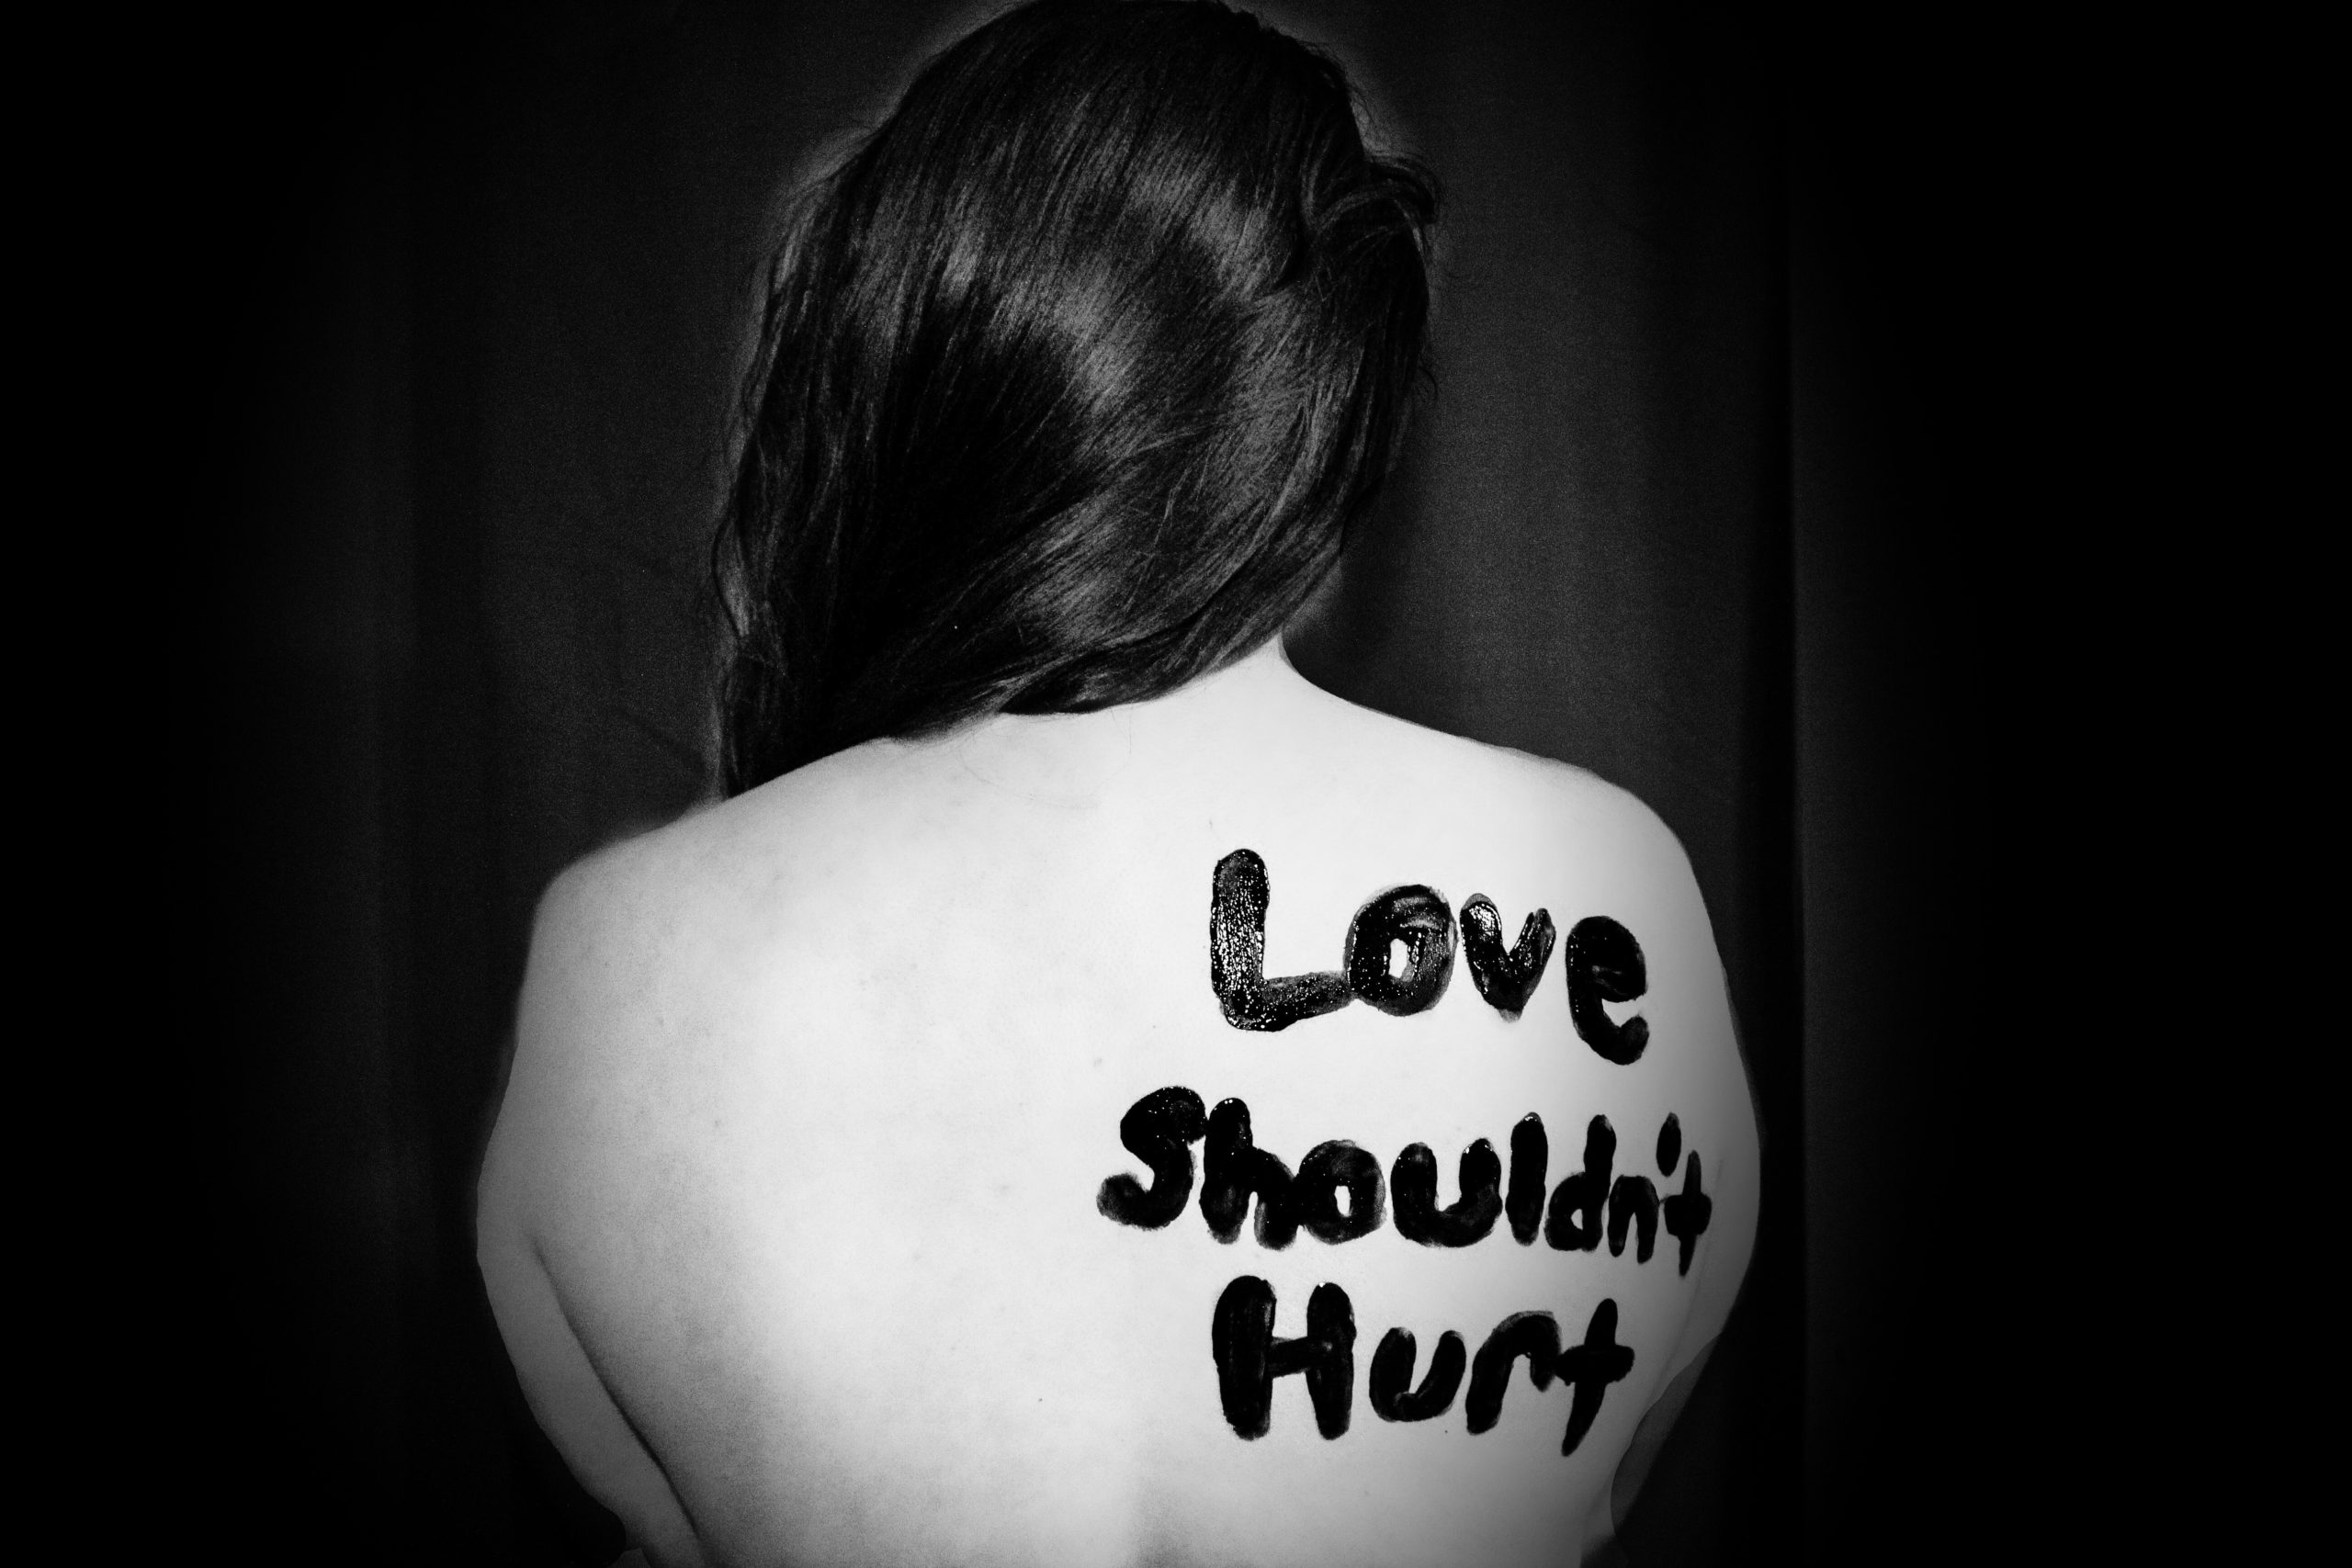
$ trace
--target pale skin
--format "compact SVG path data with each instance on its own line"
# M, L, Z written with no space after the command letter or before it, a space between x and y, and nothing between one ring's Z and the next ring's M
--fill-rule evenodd
M938 739L863 745L591 858L559 878L538 915L512 1077L481 1183L480 1259L530 1404L573 1471L660 1568L711 1564L1572 1564L1609 1536L1611 1483L1642 1461L1732 1309L1756 1232L1758 1132L1706 912L1679 845L1639 801L1578 770L1443 736L1342 703L1297 676L1276 644L1164 698L1091 715L990 718ZM1555 1183L1579 1162L1588 1119L1605 1114L1621 1138L1617 1169L1656 1179L1654 1140L1671 1111L1715 1205L1686 1275L1667 1235L1651 1259L1517 1244L1505 1228L1460 1249L1418 1246L1388 1224L1350 1242L1218 1243L1194 1206L1160 1230L1116 1224L1095 1207L1105 1177L1152 1175L1118 1140L1120 1118L1139 1097L1170 1085L1248 1102L1257 1144L1292 1164L1324 1139L1351 1139L1388 1167L1409 1143L1431 1146L1449 1203L1463 1147L1542 1115ZM1333 970L1358 906L1400 883L1494 900L1510 940L1537 906L1560 928L1605 913L1640 940L1649 989L1612 1013L1648 1019L1652 1043L1631 1066L1604 1061L1573 1030L1558 954L1519 1020L1487 1006L1464 965L1430 1011L1395 1018L1360 1003L1267 1033L1228 1026L1207 978L1212 867L1244 846L1267 863L1266 972ZM1571 1394L1515 1367L1498 1425L1472 1435L1463 1407L1411 1424L1377 1418L1364 1393L1372 1352L1391 1326L1415 1334L1422 1373L1443 1329L1477 1347L1509 1314L1548 1311L1572 1343L1608 1298L1634 1360L1572 1456L1560 1453ZM1340 1284L1358 1323L1351 1428L1320 1437L1302 1376L1276 1379L1267 1435L1244 1441L1222 1412L1209 1327L1220 1292L1244 1273L1272 1285L1278 1337L1300 1336L1314 1287Z

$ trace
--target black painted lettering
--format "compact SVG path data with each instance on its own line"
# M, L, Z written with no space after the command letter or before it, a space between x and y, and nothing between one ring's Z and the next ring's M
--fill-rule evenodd
M1418 1391L1410 1386L1418 1349L1413 1334L1402 1328L1392 1328L1385 1335L1373 1358L1368 1381L1369 1400L1375 1414L1388 1422L1425 1421L1444 1414L1452 1405L1461 1382L1466 1359L1465 1346L1459 1333L1443 1331Z
M1489 1142L1480 1138L1465 1149L1459 1159L1459 1196L1452 1205L1441 1210L1436 1203L1438 1178L1434 1154L1425 1144L1411 1145L1398 1156L1392 1169L1391 1185L1397 1230L1408 1238L1424 1246L1455 1247L1471 1246L1490 1233L1502 1212L1501 1165Z
M1682 1146L1682 1137L1678 1116L1670 1112L1662 1126L1657 1142L1657 1164L1662 1175L1671 1177L1680 1158Z
M1123 1117L1118 1130L1122 1145L1150 1169L1154 1179L1148 1190L1128 1174L1115 1174L1103 1181L1098 1193L1098 1211L1117 1223L1153 1230L1171 1223L1184 1209L1194 1181L1194 1164L1190 1145L1204 1136L1207 1123L1202 1100L1189 1089L1170 1086L1140 1098Z
M1289 1246L1298 1227L1293 1201L1293 1179L1287 1167L1277 1156L1254 1145L1248 1106L1237 1098L1221 1101L1209 1115L1200 1209L1216 1240L1230 1244L1237 1236L1253 1194L1257 1197L1256 1234L1261 1245L1278 1249Z
M1362 906L1351 925L1344 957L1347 983L1353 995L1391 1016L1408 1016L1432 1008L1444 994L1453 969L1454 931L1453 917L1443 897L1429 887L1416 885L1390 888ZM1407 960L1402 975L1391 974L1392 947L1399 942L1406 945Z
M1287 1341L1274 1337L1275 1295L1263 1279L1244 1275L1234 1280L1219 1297L1213 1317L1212 1346L1224 1416L1236 1433L1247 1440L1262 1437L1269 1430L1272 1383L1278 1377L1304 1374L1320 1434L1327 1439L1340 1438L1349 1427L1352 1395L1354 1325L1349 1298L1341 1288L1329 1282L1317 1287L1308 1300L1306 1335Z
M1712 1215L1713 1201L1702 1189L1700 1156L1692 1150L1684 1164L1684 1184L1681 1191L1666 1197L1661 1203L1664 1228L1679 1242L1678 1274L1688 1274L1698 1241L1708 1226Z
M1618 1065L1631 1065L1643 1055L1648 1041L1648 1021L1636 1016L1620 1025L1610 1019L1602 1004L1634 1001L1646 990L1645 963L1639 944L1627 928L1603 915L1580 919L1568 934L1564 963L1573 1024L1580 1037L1602 1058Z
M1272 1032L1345 1006L1351 998L1346 976L1325 972L1269 978L1263 975L1265 921L1271 896L1265 863L1253 852L1241 848L1220 860L1214 871L1210 928L1210 978L1227 1023L1238 1029Z
M1462 947L1473 979L1482 998L1506 1019L1518 1019L1533 994L1553 951L1557 934L1547 911L1539 908L1525 919L1516 944L1507 951L1502 944L1502 924L1497 907L1485 895L1476 895L1462 907L1460 919Z
M1604 1299L1594 1311L1582 1342L1563 1351L1557 1360L1557 1376L1572 1388L1571 1407L1561 1450L1564 1456L1573 1453L1588 1433L1600 1410L1608 1385L1629 1375L1634 1359L1633 1350L1613 1341L1619 1311L1613 1299Z
M1385 1210L1382 1175L1376 1157L1347 1140L1333 1140L1317 1145L1306 1156L1291 1186L1292 1212L1299 1224L1321 1241L1335 1244L1355 1239L1379 1227ZM1336 1199L1340 1189L1349 1192L1349 1202L1343 1213Z
M1475 1358L1465 1405L1468 1430L1474 1434L1487 1431L1497 1426L1514 1360L1526 1357L1530 1380L1538 1390L1548 1389L1555 1376L1560 1348L1556 1322L1548 1312L1521 1312L1506 1318L1490 1335Z
M1582 1169L1565 1178L1552 1194L1544 1228L1545 1240L1555 1249L1594 1251L1601 1241L1616 1142L1614 1132L1605 1116L1593 1116L1589 1122Z
M1506 1209L1513 1238L1522 1245L1531 1245L1536 1238L1544 1218L1548 1163L1548 1139L1540 1116L1531 1112L1515 1126L1510 1136L1511 1163Z
M1611 1257L1623 1254L1630 1224L1637 1233L1636 1262L1647 1262L1655 1250L1659 1212L1659 1199L1656 1186L1645 1177L1630 1174L1618 1177L1611 1189L1608 1208L1608 1243Z
M1498 1423L1514 1361L1526 1358L1530 1381L1537 1390L1547 1390L1555 1377L1571 1387L1571 1405L1561 1450L1564 1456L1576 1451L1598 1416L1608 1385L1626 1378L1634 1363L1634 1351L1613 1340L1619 1314L1611 1298L1597 1305L1581 1343L1562 1348L1555 1321L1549 1313L1520 1313L1504 1319L1482 1347L1473 1363L1465 1409L1468 1428L1473 1434L1491 1430Z

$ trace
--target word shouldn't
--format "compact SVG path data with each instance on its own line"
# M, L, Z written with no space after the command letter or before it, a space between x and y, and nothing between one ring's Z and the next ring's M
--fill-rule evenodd
M1272 895L1264 861L1251 850L1239 849L1219 860L1213 875L1210 931L1210 981L1227 1021L1237 1029L1272 1032L1361 1000L1393 1016L1409 1016L1435 1006L1448 987L1454 967L1456 920L1442 894L1419 884L1390 888L1363 904L1350 925L1340 971L1269 977L1263 974L1265 920ZM1632 1002L1646 992L1645 963L1640 944L1624 926L1603 915L1579 920L1568 934L1564 963L1572 1021L1580 1038L1604 1059L1621 1066L1638 1061L1649 1041L1648 1021L1637 1016L1620 1023L1609 1018L1603 1004ZM1491 900L1476 894L1461 908L1461 946L1480 996L1506 1019L1517 1019L1532 997L1554 950L1555 932L1549 912L1539 908L1526 919L1515 945L1503 947L1501 917ZM1402 970L1392 972L1392 953L1402 947Z
M1550 1145L1542 1119L1531 1112L1511 1131L1510 1181L1490 1143L1479 1138L1459 1156L1457 1200L1440 1208L1436 1158L1427 1144L1412 1144L1396 1157L1384 1190L1382 1168L1374 1156L1347 1140L1326 1141L1308 1151L1295 1173L1278 1156L1254 1145L1248 1105L1227 1098L1208 1112L1197 1093L1177 1085L1154 1091L1135 1102L1120 1120L1120 1141L1153 1175L1149 1188L1123 1173L1105 1179L1097 1193L1098 1211L1114 1221L1144 1229L1163 1228L1182 1215L1196 1182L1192 1144L1206 1139L1199 1211L1219 1242L1233 1243L1256 1198L1255 1233L1261 1246L1287 1247L1302 1228L1329 1245L1354 1240L1379 1227L1393 1201L1396 1230L1408 1239L1431 1247L1462 1247L1481 1241L1505 1218L1517 1243L1531 1246L1539 1233L1554 1249L1595 1251L1605 1235L1611 1256L1621 1256L1631 1237L1638 1263L1651 1258L1661 1226L1679 1244L1679 1272L1686 1275L1713 1213L1696 1149L1684 1153L1679 1118L1668 1114L1656 1141L1657 1168L1668 1179L1681 1167L1682 1190L1663 1196L1646 1176L1613 1173L1618 1139L1606 1116L1593 1116L1587 1125L1582 1164L1546 1193Z
M1411 1332L1390 1328L1373 1355L1368 1393L1375 1415L1391 1422L1428 1421L1452 1408L1467 1359L1470 1376L1464 1408L1470 1433L1483 1433L1497 1426L1515 1361L1526 1359L1530 1382L1543 1391L1556 1379L1571 1389L1571 1403L1560 1452L1572 1455L1595 1421L1607 1387L1631 1372L1634 1352L1614 1340L1619 1308L1607 1298L1593 1310L1581 1342L1564 1347L1552 1314L1524 1311L1507 1317L1487 1337L1474 1359L1467 1359L1464 1338L1450 1329L1442 1333L1418 1388L1411 1383L1418 1348ZM1337 1438L1349 1429L1353 1394L1355 1327L1350 1298L1338 1284L1323 1283L1309 1297L1306 1335L1284 1340L1274 1337L1275 1294L1267 1280L1245 1274L1227 1286L1214 1310L1212 1343L1224 1416L1238 1436L1253 1440L1270 1430L1272 1382L1283 1375L1303 1375L1322 1438Z

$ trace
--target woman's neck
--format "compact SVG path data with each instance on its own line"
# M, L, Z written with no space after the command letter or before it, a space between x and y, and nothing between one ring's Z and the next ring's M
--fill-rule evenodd
M1241 659L1160 697L1080 714L998 715L964 727L939 741L973 777L1027 795L1075 804L1092 797L1131 768L1166 769L1291 733L1310 707L1336 703L1295 671L1277 636Z

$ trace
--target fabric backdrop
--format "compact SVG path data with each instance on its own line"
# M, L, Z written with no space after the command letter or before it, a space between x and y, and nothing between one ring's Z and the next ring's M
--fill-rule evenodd
M202 1265L217 1314L205 1395L233 1419L217 1489L251 1561L600 1563L618 1543L524 1421L473 1271L470 1182L495 1098L535 900L567 862L701 797L711 632L705 571L729 410L776 197L839 132L872 122L914 60L986 13L968 3L605 3L356 11L302 32L211 31L170 160L167 228L198 317L178 416L198 433L180 694L202 778L190 1028L216 1044L191 1100ZM1577 763L1635 792L1682 838L1714 918L1765 1124L1763 1235L1741 1308L1623 1537L1634 1564L1939 1560L1995 1523L1968 1382L1981 1303L1960 1216L1983 1080L1953 998L1973 983L1988 814L1982 652L1994 637L1974 461L1995 423L1972 370L1988 243L1967 220L1996 181L1961 46L1917 19L1859 31L1816 15L1679 5L1284 1L1265 14L1340 53L1372 95L1385 138L1431 163L1446 188L1434 338L1438 383L1391 493L1293 644L1301 669L1336 693L1426 725Z

